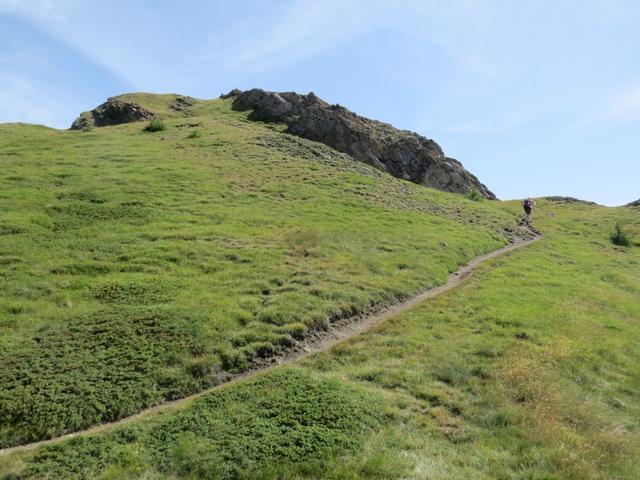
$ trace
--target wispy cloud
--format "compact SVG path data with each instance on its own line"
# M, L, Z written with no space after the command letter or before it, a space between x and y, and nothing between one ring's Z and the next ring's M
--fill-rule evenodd
M329 0L322 2L295 1L264 34L252 37L247 41L234 45L221 53L220 58L228 68L248 70L254 72L273 68L298 61L344 42L374 28L382 17L379 2Z
M611 119L621 121L634 121L640 119L640 85L638 85L628 90L610 103L607 114L608 118Z
M49 125L65 129L68 125L61 122L61 118L70 117L74 115L64 103L58 100L56 96L52 95L46 85L40 84L22 76L0 72L0 122L7 122L19 120L24 122Z
M0 14L6 14L19 15L35 19L54 21L64 21L72 8L78 2L75 0L31 0L27 1L23 0L0 0Z

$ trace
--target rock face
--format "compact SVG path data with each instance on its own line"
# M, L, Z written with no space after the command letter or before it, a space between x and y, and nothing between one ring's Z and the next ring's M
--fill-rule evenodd
M640 207L640 199L637 200L626 205L626 206L631 207Z
M154 115L148 110L136 103L123 101L112 97L104 103L92 110L87 112L83 112L73 123L70 128L72 130L81 130L81 129L95 126L97 127L127 123L144 120L150 120Z
M232 108L240 111L253 110L249 117L254 120L285 123L288 127L287 132L310 140L320 142L395 176L416 183L446 191L463 194L473 189L478 190L485 198L496 199L495 195L456 160L445 156L440 146L435 142L412 132L397 129L388 124L362 117L339 105L330 105L312 93L301 95L293 92L277 93L255 89L244 91L235 89L221 98L233 98Z

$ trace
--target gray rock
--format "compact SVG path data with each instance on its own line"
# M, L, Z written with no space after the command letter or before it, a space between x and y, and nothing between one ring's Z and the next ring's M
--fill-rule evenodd
M182 112L189 108L189 107L194 106L197 102L196 98L181 95L177 95L174 101L171 102L168 106L169 109L178 112Z
M631 207L640 207L640 199L637 200L626 205L626 206Z
M330 105L312 92L304 96L293 92L274 93L258 89L242 91L236 89L221 98L233 98L232 108L241 111L253 110L248 117L253 120L284 123L288 126L287 133L320 142L395 176L416 183L446 191L463 194L475 188L486 198L495 199L495 195L456 160L445 156L441 148L436 142L409 131L399 130L388 124L362 117L339 105Z
M104 103L90 111L81 113L79 117L74 121L70 128L72 130L80 130L84 128L98 127L128 123L144 120L150 120L154 114L137 103L124 101L111 97Z
M243 92L237 88L232 90L226 94L221 94L219 98L222 99L226 99L234 97Z

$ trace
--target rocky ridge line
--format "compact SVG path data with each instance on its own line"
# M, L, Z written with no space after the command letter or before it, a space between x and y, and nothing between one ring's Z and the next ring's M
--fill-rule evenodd
M248 117L252 120L283 123L288 126L287 133L323 143L358 160L398 177L415 183L449 192L464 194L474 189L486 198L495 199L495 195L458 161L447 156L436 142L410 131L396 129L391 125L362 117L339 105L331 105L312 93L305 95L289 92L276 93L257 89L242 91L235 89L220 98L233 98L232 108L239 111L253 110Z

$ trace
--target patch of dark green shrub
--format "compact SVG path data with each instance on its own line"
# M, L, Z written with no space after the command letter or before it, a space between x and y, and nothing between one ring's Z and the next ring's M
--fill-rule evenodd
M470 188L472 189L468 190L465 196L470 200L477 202L481 202L483 199L483 197L479 190L478 190L474 188Z
M97 285L93 288L95 298L101 302L107 304L121 304L130 305L139 304L141 305L163 303L170 300L170 287L167 282L163 282L159 279L148 278L148 279L125 281L120 280L107 282Z
M625 231L620 223L616 223L614 229L610 235L610 241L615 245L628 247L631 246L631 239Z
M148 132L154 132L163 131L167 128L165 124L162 120L157 118L153 118L147 125L144 130Z
M199 389L198 380L192 377L190 382L177 385L169 381L162 385L155 381L167 363L169 355L179 355L189 358L194 355L193 346L199 344L198 333L191 327L194 323L185 313L174 309L144 308L129 309L121 307L117 310L108 309L90 314L70 318L64 325L49 328L34 336L11 344L0 353L0 384L4 387L0 392L0 448L58 435L133 414L144 408L157 403L171 394L185 395Z
M278 370L254 380L207 394L182 411L147 427L125 427L100 437L83 437L42 448L31 460L20 478L29 479L49 478L82 479L90 477L113 478L105 473L122 472L121 478L137 477L126 466L150 466L167 476L179 478L277 478L264 475L278 465L286 465L287 471L309 472L312 464L315 478L321 478L323 461L358 449L364 433L377 430L387 421L381 399L360 388L349 386L337 381L320 378L298 369Z

